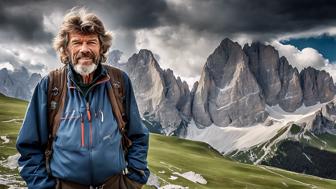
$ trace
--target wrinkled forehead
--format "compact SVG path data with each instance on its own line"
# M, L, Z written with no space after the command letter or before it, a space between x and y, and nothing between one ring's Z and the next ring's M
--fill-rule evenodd
M77 32L69 32L69 41L78 40L95 40L99 41L98 36L98 34L92 33L94 34L89 34Z

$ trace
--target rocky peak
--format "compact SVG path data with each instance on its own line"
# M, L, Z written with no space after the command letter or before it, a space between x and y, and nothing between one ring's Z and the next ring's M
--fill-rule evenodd
M161 132L169 135L174 133L186 119L190 119L191 113L191 101L190 92L187 84L180 79L175 77L172 69L162 70L151 51L143 49L131 57L123 68L131 78L140 113L145 119L149 119L153 122L159 123Z
M133 84L133 88L139 104L139 109L141 114L144 114L146 112L153 112L159 105L163 99L165 95L165 86L164 81L163 72L154 58L152 53L147 50L140 50L138 54L133 54L128 60L128 61L124 67L125 70L128 74Z
M133 54L128 61L130 63L134 63L138 64L145 65L152 63L156 63L157 65L157 62L154 57L154 56L151 51L145 49L141 49L137 54Z
M203 69L201 77L194 95L192 110L194 120L198 126L202 127L211 125L213 123L218 126L226 126L231 125L239 127L247 126L263 120L267 117L264 107L265 104L261 96L259 87L247 64L248 60L240 45L228 39L224 39L211 55L209 56Z
M303 69L300 74L300 79L303 92L303 101L306 106L308 106L316 104L318 102L322 102L320 103L326 102L332 100L335 94L335 85L334 85L332 77L325 71L324 70L320 71L310 67Z
M30 74L26 68L22 66L14 70L13 72L9 71L5 68L1 69L0 72L0 92L1 92L7 96L18 98L26 100L30 100L34 88L41 78L41 74L33 73L31 76Z
M19 68L14 70L14 73L13 71L12 76L17 80L25 80L30 77L30 75L27 69L28 68L26 68L22 66Z
M242 51L241 52L241 47L238 43L234 43L234 42L227 38L226 37L208 58L206 63L205 66L206 71L213 77L213 82L215 82L215 85L221 88L225 86L227 81L230 81L233 76L235 65L244 60L241 59L245 58ZM226 74L223 73L226 72ZM229 69L231 70L226 70Z
M122 51L118 50L111 50L113 51L109 52L108 57L108 64L115 65L117 65L119 62L123 53Z

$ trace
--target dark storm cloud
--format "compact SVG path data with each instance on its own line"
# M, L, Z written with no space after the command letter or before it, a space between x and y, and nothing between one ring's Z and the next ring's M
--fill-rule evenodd
M0 1L0 30L2 37L2 41L18 40L23 40L29 42L42 42L48 40L48 41L52 38L52 34L48 32L44 31L43 24L43 16L40 11L33 7L28 4L24 4L28 1L5 1ZM33 1L36 3L39 1Z
M0 32L7 33L9 37L17 37L27 41L43 41L52 39L52 34L44 30L43 25L43 14L50 15L53 11L58 10L64 12L74 6L84 6L92 10L105 19L107 25L114 29L133 30L147 28L153 28L161 26L172 26L185 25L193 30L201 32L207 32L221 35L244 34L267 36L272 36L276 34L295 32L315 28L336 25L336 1L332 0L255 0L187 0L174 3L176 1L152 0L109 0L90 1L86 0L82 1L63 1L9 0L2 0L0 3Z
M178 6L171 6L168 21L172 21L172 23L182 23L187 25L191 28L198 31L205 31L218 34L232 34L239 33L256 35L269 36L283 33L303 31L309 29L336 25L336 1L330 0L323 0L319 1L313 0L252 0L209 0L205 1L199 0L194 0Z
M89 1L88 2L89 7L97 6L104 11L105 16L117 23L120 26L124 28L131 29L151 28L156 27L161 25L161 18L164 18L165 12L169 11L168 10L168 6L165 0L116 0L108 1L110 0L105 0L101 3Z
M133 33L133 30L144 28L153 28L161 25L162 14L168 10L167 3L162 0L114 0L110 1L106 0L91 1L87 0L78 1L63 0L57 1L47 0L43 1L29 0L2 0L0 3L0 37L2 38L2 42L13 40L20 41L20 40L31 43L38 42L45 42L50 43L54 34L51 33L45 30L43 23L43 16L48 16L57 11L62 14L74 7L85 7L97 14L103 19L104 23L107 27L112 29L127 30L128 33ZM127 46L134 46L134 40L131 44Z

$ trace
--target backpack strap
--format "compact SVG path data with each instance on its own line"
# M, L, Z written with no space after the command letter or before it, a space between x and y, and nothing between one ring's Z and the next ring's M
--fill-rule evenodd
M47 147L45 151L46 165L47 171L50 175L51 174L50 167L50 160L52 153L52 145L58 129L60 124L61 118L64 108L64 104L66 95L67 87L67 81L66 66L62 66L64 67L51 71L48 75L48 91L47 95L48 95L47 99L48 113L48 117L47 121L49 134L48 137Z
M108 89L108 94L111 104L113 112L118 124L119 130L122 136L122 144L125 155L126 157L128 149L132 144L131 140L127 137L127 130L126 125L128 120L127 119L126 113L125 98L126 93L124 80L123 77L123 72L119 69L109 65L105 64L103 64L104 68L108 71L108 74L110 78L110 82L112 87Z

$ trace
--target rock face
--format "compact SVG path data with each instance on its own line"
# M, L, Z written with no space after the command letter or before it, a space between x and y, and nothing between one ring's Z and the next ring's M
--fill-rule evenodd
M255 78L247 66L248 60L245 54L239 44L235 43L228 39L226 39L221 42L220 46L215 49L214 53L210 55L203 69L201 77L194 96L192 111L193 113L193 117L198 126L208 126L213 123L219 126L226 126L231 125L240 127L243 126L247 126L254 123L264 121L268 114L264 111L265 107L265 102L263 98L258 84Z
M112 51L108 54L108 58L107 63L110 64L114 65L119 63L120 60L123 53L122 51L118 50L114 50Z
M279 61L279 76L281 84L281 89L278 95L278 100L280 107L284 110L288 112L292 112L294 111L302 105L303 98L303 94L300 83L300 75L297 69L298 68L294 68L290 65L285 57L281 57Z
M320 71L310 67L303 69L300 74L301 85L303 90L303 101L306 106L310 106L315 104L318 102L322 102L320 103L326 102L332 100L335 94L335 88L332 77L325 71L324 70Z
M140 50L138 54L134 54L122 68L127 72L131 79L135 93L140 113L142 115L151 122L159 123L162 133L169 135L175 134L179 135L182 133L175 133L175 131L183 132L180 127L182 127L191 117L191 95L187 83L182 81L179 77L176 79L172 70L162 70L151 52L147 50Z
M5 68L1 69L0 72L0 92L7 96L13 97L25 100L30 100L31 97L34 89L36 85L39 81L42 78L40 74L34 73L30 75L27 69L23 67L16 69L13 72L9 71Z
M273 48L272 46L259 43L252 43L252 46L244 45L244 50L249 60L248 64L257 81L260 86L265 97L266 103L269 105L274 105L278 104L278 100L277 96L281 89L281 83L279 75L279 56L278 51Z
M249 67L261 88L267 104L271 106L279 104L282 109L288 112L293 112L304 103L307 106L311 106L319 102L323 103L332 100L335 94L335 87L332 79L327 72L317 70L311 67L306 68L299 74L298 70L290 65L285 57L280 58L277 50L272 46L259 43L252 43L252 46L246 45L244 47L244 51L248 57L249 61Z
M228 39L224 39L214 52L208 57L207 61L202 70L201 77L194 94L192 109L193 118L199 127L204 126L208 126L213 123L218 126L229 126L229 125L241 127L264 121L268 114L264 109L266 104L270 106L279 105L284 111L293 112L304 104L307 106L313 105L319 102L323 103L332 100L335 94L335 87L332 79L328 73L324 71L320 71L313 68L306 68L300 72L291 66L285 57L279 57L279 53L274 47L260 43L252 43L250 46L246 44L243 49L237 44Z
M314 115L311 120L307 121L306 129L313 132L315 134L332 133L336 134L336 123L335 125L336 119L336 106L334 102L330 102L322 107L321 110L317 111Z

